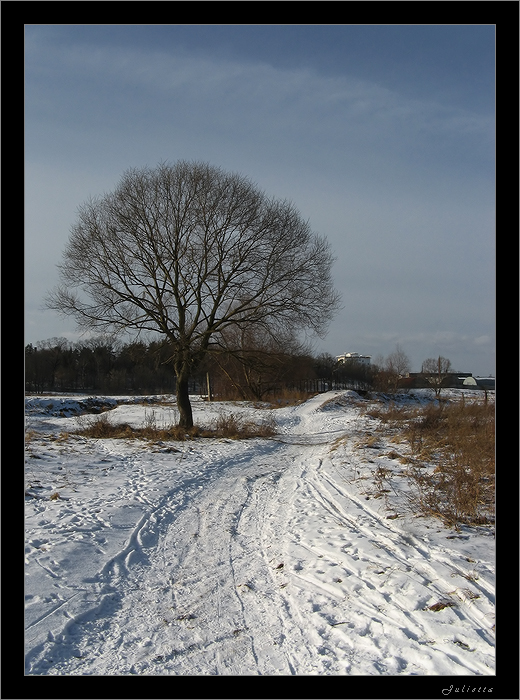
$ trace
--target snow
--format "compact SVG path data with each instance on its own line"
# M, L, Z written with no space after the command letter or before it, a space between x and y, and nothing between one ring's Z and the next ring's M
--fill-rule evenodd
M346 390L317 395L303 404L272 409L250 403L209 403L193 396L194 422L205 426L223 410L260 421L272 415L278 430L273 438L238 440L206 438L176 442L86 438L72 434L82 412L109 408L111 420L141 427L152 412L157 425L172 423L177 418L173 398L91 398L74 396L30 397L26 398L25 631L26 675L237 675L494 676L494 534L491 527L446 529L440 521L416 516L406 504L407 481L402 463L391 457L389 437L376 431L379 422L362 411L368 400ZM389 470L390 491L378 492L373 473L381 466ZM407 400L425 400L425 393L415 392Z

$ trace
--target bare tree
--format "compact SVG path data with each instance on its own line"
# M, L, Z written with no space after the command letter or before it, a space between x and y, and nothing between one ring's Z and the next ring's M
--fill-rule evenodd
M390 390L395 393L398 390L400 381L403 378L409 373L411 364L408 357L399 344L397 344L393 353L389 354L384 363L384 369L387 374L389 386Z
M297 359L308 354L308 349L292 334L282 331L275 338L256 324L243 324L231 327L220 334L219 344L221 351L213 355L217 367L229 380L242 397L263 400L267 394L278 389L287 381L295 381Z
M444 380L451 372L451 363L449 359L440 356L437 358L427 358L422 364L421 372L424 376L425 381L434 389L435 395L436 397L440 396L442 385Z
M98 332L158 332L171 344L171 360L176 376L180 425L188 428L194 425L188 391L188 381L225 328L253 323L275 336L279 330L323 334L340 301L331 281L332 254L325 238L313 233L292 203L269 198L245 177L202 163L181 161L172 165L162 164L156 168L128 169L114 192L86 202L80 208L59 267L62 283L46 298L47 307L74 317L79 327Z

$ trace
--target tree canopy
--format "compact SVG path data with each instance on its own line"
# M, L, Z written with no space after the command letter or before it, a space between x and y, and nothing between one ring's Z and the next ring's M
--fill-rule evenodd
M59 267L61 284L47 297L47 306L75 319L79 327L96 332L157 332L167 340L171 349L170 359L177 378L177 397L181 425L190 428L193 422L188 394L188 380L210 351L217 351L227 328L255 326L270 336L308 331L322 336L340 301L331 281L333 257L327 240L313 231L291 202L269 197L245 177L204 163L180 161L172 165L164 163L157 167L126 170L115 190L81 204Z

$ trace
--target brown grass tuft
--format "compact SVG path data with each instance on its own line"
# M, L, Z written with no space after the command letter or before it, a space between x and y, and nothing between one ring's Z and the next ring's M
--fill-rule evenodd
M252 421L245 420L235 414L221 414L214 422L212 428L205 433L213 437L224 437L234 439L247 439L257 437L270 437L274 435L276 431L276 427L273 419L267 419L259 424Z
M157 425L154 413L146 417L142 427L133 427L126 423L113 423L107 414L103 414L83 424L74 434L86 437L104 439L139 439L155 441L184 441L190 439L208 437L224 437L234 439L247 439L257 437L270 437L276 433L274 420L266 420L259 424L245 420L234 414L223 414L216 419L210 428L202 428L197 426L187 429L173 424L161 426Z
M296 389L283 388L274 393L266 398L265 400L269 405L270 408L276 408L294 405L298 405L306 401L317 394Z
M432 403L421 409L392 411L391 428L398 427L401 435L408 444L412 455L417 462L408 472L412 487L410 502L415 511L442 519L448 526L457 527L462 523L474 525L490 523L494 518L495 480L495 425L494 406L487 402L462 400L456 403Z

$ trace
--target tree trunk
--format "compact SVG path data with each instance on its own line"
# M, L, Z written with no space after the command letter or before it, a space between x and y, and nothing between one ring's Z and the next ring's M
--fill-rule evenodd
M177 376L177 386L176 390L177 400L177 405L179 412L179 426L188 429L193 428L193 417L191 404L189 399L188 382L188 377L180 375L182 376Z

